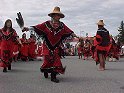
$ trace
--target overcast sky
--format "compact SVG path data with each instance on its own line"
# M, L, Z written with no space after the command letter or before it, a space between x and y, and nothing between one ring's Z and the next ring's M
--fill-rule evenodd
M15 18L17 17L16 13L20 11L22 14L24 18L25 24L25 26L29 26L38 24L50 19L50 18L48 15L48 13L52 12L52 11L55 6L59 6L61 8L61 12L65 14L65 18L60 21L62 21L79 36L85 36L86 32L87 34L88 32L89 36L94 36L97 30L97 25L95 24L99 21L97 20L103 19L106 25L105 27L110 31L110 35L111 34L114 36L118 34L117 28L119 27L121 21L124 20L124 0L0 0L0 28L2 28L6 19L10 18L13 22L13 26L16 30L20 37L22 34L22 33L17 24Z

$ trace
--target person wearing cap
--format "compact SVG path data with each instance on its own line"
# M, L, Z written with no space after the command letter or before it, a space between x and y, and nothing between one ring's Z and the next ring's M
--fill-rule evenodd
M19 14L18 12L18 18L16 19L18 24L19 24L22 29L23 32L32 29L40 36L42 35L44 41L43 42L43 52L44 60L42 65L41 66L40 70L44 73L44 77L47 78L48 78L48 73L51 73L51 81L56 82L54 83L59 83L59 80L56 78L57 74L64 74L65 70L65 69L62 65L59 54L59 50L58 48L59 46L67 37L72 36L76 36L72 30L67 27L64 23L60 21L60 19L65 17L65 15L64 14L60 12L60 8L59 7L55 7L53 11L54 12L52 12L47 15L51 17L51 20L49 20L40 24L36 25L37 26L27 27L23 27L24 25L23 19L20 12Z
M100 71L104 71L105 69L105 61L107 54L109 50L110 38L109 31L105 28L104 27L105 24L104 24L103 20L98 20L100 21L96 24L98 25L98 29L96 35L95 41L96 43L95 42L96 50L96 64L99 64L99 69Z

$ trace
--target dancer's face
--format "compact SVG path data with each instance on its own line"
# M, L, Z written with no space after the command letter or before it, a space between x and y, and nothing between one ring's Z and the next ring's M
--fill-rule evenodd
M54 21L59 21L61 17L60 14L55 14L53 17Z
M22 37L25 38L26 38L26 34L23 34Z
M11 21L7 21L6 26L8 27L6 28L10 28L12 24Z
M98 28L103 28L105 26L99 25L98 24Z

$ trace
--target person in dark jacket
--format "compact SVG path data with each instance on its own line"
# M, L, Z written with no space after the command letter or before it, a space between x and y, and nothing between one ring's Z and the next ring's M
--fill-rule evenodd
M105 62L106 56L109 50L110 41L110 37L109 32L104 26L105 25L103 21L104 20L99 20L98 24L97 22L98 28L96 35L96 39L95 39L97 43L96 44L96 64L99 64L99 69L100 71L104 71L105 69Z

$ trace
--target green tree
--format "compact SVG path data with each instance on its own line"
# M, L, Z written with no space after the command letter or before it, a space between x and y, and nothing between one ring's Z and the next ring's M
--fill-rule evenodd
M124 43L124 22L122 20L120 26L118 29L119 33L118 36L118 40L122 43Z

